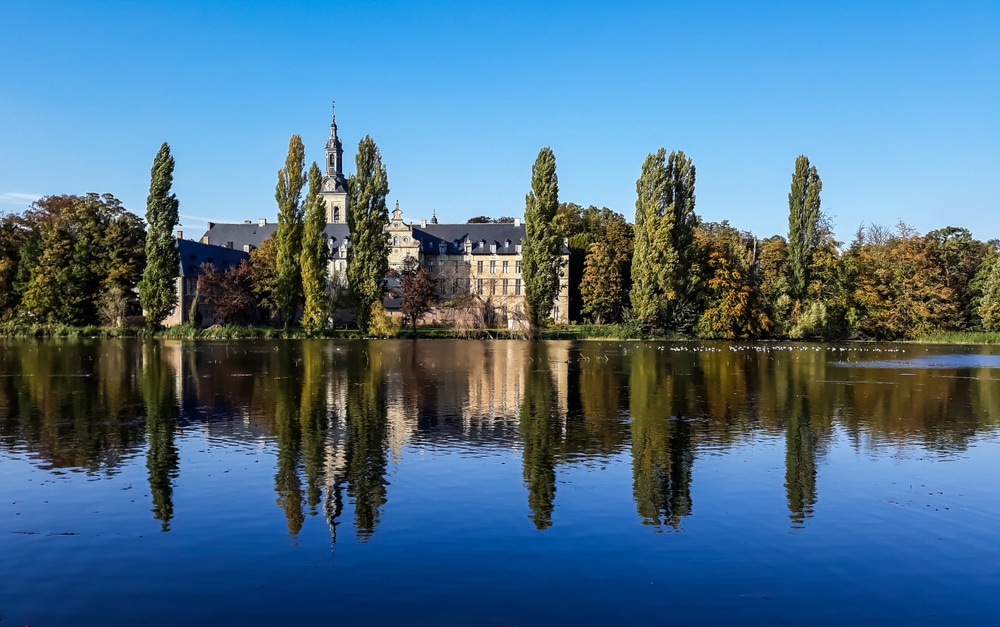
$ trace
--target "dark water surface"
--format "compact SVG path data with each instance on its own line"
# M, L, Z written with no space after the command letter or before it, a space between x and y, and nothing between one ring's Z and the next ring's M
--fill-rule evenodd
M1000 624L1000 354L993 348L880 345L688 344L615 342L337 341L141 342L97 341L0 341L0 625L69 625L480 624L485 625L779 623Z

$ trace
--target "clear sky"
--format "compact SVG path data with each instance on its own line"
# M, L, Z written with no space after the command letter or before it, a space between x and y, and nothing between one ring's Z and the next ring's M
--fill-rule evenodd
M434 209L441 222L463 222L474 215L522 215L533 162L541 146L551 146L557 158L561 200L607 207L634 219L635 185L644 157L659 148L684 151L697 166L697 212L707 221L724 221L763 237L787 232L787 194L796 155L807 154L823 181L822 208L832 218L838 238L849 242L861 222L893 225L901 218L922 232L950 225L967 227L983 241L1000 233L1000 22L1000 1L797 1L503 2L283 1L0 1L0 212L20 212L41 195L110 192L143 216L152 160L162 141L168 142L176 159L175 182L186 237L200 237L206 221L275 220L274 186L292 134L302 135L308 160L322 162L333 99L345 152L345 171L352 172L358 139L369 133L380 148L391 188L389 202L399 201L406 219L430 218Z

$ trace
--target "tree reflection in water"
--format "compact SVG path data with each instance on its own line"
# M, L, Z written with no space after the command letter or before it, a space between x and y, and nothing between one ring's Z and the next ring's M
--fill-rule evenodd
M520 411L520 429L523 442L523 474L528 493L528 504L531 511L531 518L536 528L543 531L552 525L552 515L556 490L555 477L556 448L560 440L560 427L555 400L553 379L550 364L547 344L543 342L532 342L530 348L529 359L526 364L525 386Z
M148 478L152 497L154 517L162 522L161 531L168 532L173 516L173 482L179 475L179 455L175 440L179 409L176 394L177 375L164 351L163 344L150 340L144 343L142 353L142 388L146 417L147 459Z
M367 541L376 529L386 500L387 438L388 431L387 424L386 378L383 369L383 355L378 342L370 341L353 345L349 356L347 402L347 421L348 435L346 447L346 463L347 495L353 499L356 534L360 540Z
M690 487L694 454L692 449L691 426L686 418L687 410L683 386L672 370L672 362L659 358L656 351L641 346L633 355L630 364L630 391L631 437L633 464L633 493L638 513L644 523L659 528L663 525L679 530L682 518L691 514L692 507Z

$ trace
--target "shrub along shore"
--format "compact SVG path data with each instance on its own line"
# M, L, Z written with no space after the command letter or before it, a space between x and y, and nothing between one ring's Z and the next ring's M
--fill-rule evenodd
M329 329L319 332L309 332L299 326L287 329L278 327L229 325L198 328L186 324L151 332L143 327L104 327L92 325L79 327L67 325L5 322L0 324L0 338L26 339L31 338L107 339L112 338L209 339L227 340L236 339L298 339L321 338L359 339L365 337L358 329ZM540 335L541 339L694 341L698 338L676 334L650 334L630 325L616 324L599 325L581 324L545 328ZM525 339L524 334L505 329L465 330L436 327L418 327L415 333L405 328L393 337L399 339ZM923 344L985 345L1000 344L1000 332L939 332L904 341ZM871 340L847 340L851 342L867 342Z

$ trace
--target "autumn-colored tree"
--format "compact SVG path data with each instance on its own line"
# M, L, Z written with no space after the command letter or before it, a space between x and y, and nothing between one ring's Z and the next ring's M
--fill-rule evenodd
M276 260L277 250L275 241L272 236L263 241L259 247L252 250L250 254L250 266L249 270L252 276L252 288L255 298L255 303L258 309L262 314L266 312L266 316L273 319L278 311L276 297L277 284L278 282Z
M217 323L225 324L254 322L258 318L256 300L254 293L254 275L251 261L245 260L221 273L212 263L203 263L198 281L197 288L203 302L213 308L213 317Z
M696 327L699 336L709 338L735 339L758 338L766 334L771 324L763 305L755 272L757 241L753 234L740 232L725 221L719 224L707 224L696 231L697 246L705 252L705 307Z
M400 283L399 290L402 302L400 307L403 318L409 320L414 334L416 331L416 323L423 315L430 311L431 307L437 298L434 281L428 269L421 267L418 260L409 255L404 261L400 276Z
M994 253L985 258L974 281L974 287L981 294L976 305L975 312L982 327L985 331L994 332L1000 331L1000 255Z

